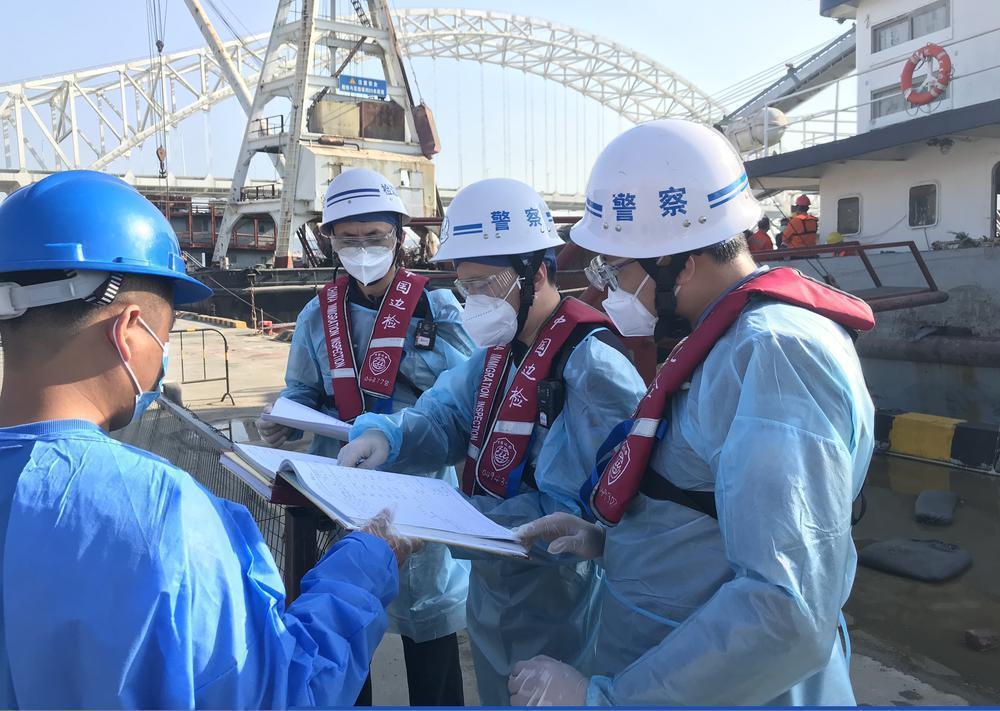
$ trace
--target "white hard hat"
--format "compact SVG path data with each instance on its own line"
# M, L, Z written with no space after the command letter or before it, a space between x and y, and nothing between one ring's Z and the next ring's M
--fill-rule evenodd
M407 209L390 181L378 172L365 168L353 168L345 171L333 179L327 189L324 202L321 226L325 226L335 221L367 213L382 212L399 213L403 225L408 224L410 219Z
M599 155L592 170L587 188L583 219L571 228L571 239L584 248L599 253L617 257L650 258L696 250L730 239L756 223L763 211L750 191L746 172L739 154L721 133L708 126L681 119L662 119L633 127L613 140Z
M557 247L563 244L557 233L549 208L539 194L529 186L519 181L505 178L495 178L478 181L467 186L457 193L447 210L442 224L440 249L431 261L441 261L489 256L522 254Z

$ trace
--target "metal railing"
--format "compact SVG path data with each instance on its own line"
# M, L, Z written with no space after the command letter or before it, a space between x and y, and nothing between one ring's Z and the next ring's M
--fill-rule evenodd
M826 281L836 287L836 280L823 267L818 257L858 257L872 282L872 289L854 289L851 293L867 302L874 312L879 312L947 302L948 294L938 288L925 261L913 241L896 242L865 244L857 242L843 242L839 244L797 248L753 253L757 262L774 262L804 260ZM924 281L923 285L892 286L884 284L868 254L872 251L881 252L889 251L910 253Z
M276 183L263 184L248 185L241 188L240 193L240 201L243 202L249 201L279 198L281 193L280 185Z
M829 80L823 81L823 76L838 72L837 66L849 62L853 65L856 46L856 30L853 26L836 38L812 50L788 59L782 67L775 66L725 90L717 98L724 104L730 104L743 99L742 104L727 115L722 122L724 127L744 117L756 115L763 106L774 106L786 112L809 99L810 95L828 85Z
M774 102L766 105L760 110L763 132L763 145L746 155L748 159L778 154L850 137L857 134L860 122L859 117L861 111L870 110L871 106L892 97L882 96L866 101L857 101L857 89L848 85L849 91L843 89L844 82L851 82L874 72L884 70L883 64L861 72L854 72L822 84L814 85L800 91L784 95ZM776 138L767 120L769 107L799 97L808 98L831 87L834 93L832 107L794 117L790 116L782 134ZM983 73L1000 70L1000 63L953 76L948 89L968 81L981 82ZM942 46L946 49L995 32L1000 32L999 27L975 35L950 42L943 42ZM919 111L930 112L938 106L938 101L925 106L906 105L906 111L912 113ZM874 118L866 122L870 129L883 126L882 121L876 126L870 126Z
M948 299L947 293L940 291L915 243L911 241L863 244L857 242L844 242L840 244L777 250L770 252L754 253L754 258L759 262L813 259L820 256L835 257L856 257L860 259L873 283L873 289L853 292L867 301L875 311L884 311L942 302ZM867 254L873 250L877 252L892 250L906 250L911 254L924 280L924 285L895 287L884 285ZM588 285L580 267L574 268L571 263L586 252L575 243L567 242L559 251L557 256L560 290L595 306L603 295ZM648 344L640 343L638 339L627 339L629 349L633 351L637 367L643 376L655 371L656 360L650 361ZM437 216L413 219L411 226L439 228L443 220ZM556 216L556 224L573 224L579 220L580 216ZM429 272L433 279L434 272Z
M285 116L282 114L258 118L254 120L254 132L259 136L279 135L285 133Z
M181 372L181 384L190 384L220 382L225 382L225 392L218 402L223 402L227 397L231 404L235 405L231 390L229 362L229 350L228 339L219 329L204 327L206 328L177 329L169 333L177 336L178 348L176 352L179 357ZM220 375L217 368L210 376L208 365L209 361L206 338L209 333L215 334L221 339L223 348L223 371ZM200 377L198 373L197 364L190 378L188 373L192 371L187 358L188 351L185 347L185 335L190 339L193 334L198 334L200 338Z

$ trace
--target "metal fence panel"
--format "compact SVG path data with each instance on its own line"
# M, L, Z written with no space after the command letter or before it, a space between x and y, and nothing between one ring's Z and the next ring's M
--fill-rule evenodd
M216 328L202 327L171 330L170 334L176 336L173 356L179 360L181 372L181 384L221 382L225 383L225 391L220 399L220 403L228 398L231 404L235 404L231 391L228 339L222 331ZM223 347L223 355L221 367L217 362L210 370L206 334L211 334L213 338L220 339Z
M192 422L164 406L153 405L139 421L113 435L121 441L160 456L191 475L214 495L245 506L256 521L279 570L285 576L284 508L266 501L250 487L220 464L219 459L224 450L217 439L206 435L202 429L211 427L199 421L199 427L192 426ZM218 432L218 436L225 441L225 436Z

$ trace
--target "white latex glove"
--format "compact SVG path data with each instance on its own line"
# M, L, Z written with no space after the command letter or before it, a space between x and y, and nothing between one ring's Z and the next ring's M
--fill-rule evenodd
M292 429L284 425L278 423L267 421L259 418L255 420L255 425L263 440L271 447L280 447L286 442L292 433ZM271 412L272 404L267 404L262 411L262 416Z
M342 466L353 467L364 469L377 469L386 461L389 455L389 441L379 430L368 430L357 438L344 445L340 450L337 463Z
M603 528L566 512L558 512L550 514L518 527L514 531L523 545L529 548L538 540L551 541L547 549L552 555L571 554L581 559L588 560L599 558L603 555L605 540L605 533Z
M579 707L586 706L588 679L570 666L544 655L539 655L529 660L516 663L508 681L508 689L511 695L510 702L512 706L560 706Z
M399 535L395 530L392 524L392 511L385 509L361 527L361 531L385 540L392 550L396 558L397 566L401 568L409 556L423 548L423 541Z

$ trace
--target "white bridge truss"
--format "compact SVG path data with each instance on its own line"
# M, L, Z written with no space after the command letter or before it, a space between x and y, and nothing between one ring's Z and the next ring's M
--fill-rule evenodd
M200 48L165 54L162 86L158 62L143 59L0 85L0 191L28 183L49 172L73 168L86 168L124 173L121 161L161 133L233 95L233 90L210 49ZM721 118L725 110L697 87L655 61L608 40L548 21L499 13L451 9L404 10L395 15L401 49L410 56L447 58L495 64L543 77L589 97L634 122L669 116L686 117L708 122ZM265 33L227 42L224 47L248 86L256 86L269 36ZM286 71L290 78L295 67L290 61Z
M200 48L164 55L164 87L159 82L159 64L145 59L27 80L0 86L0 170L24 174L29 182L37 175L57 170L84 168L112 171L116 160L127 157L166 127L172 127L233 95L233 91L209 49ZM249 82L257 80L267 34L227 43L226 48L240 72Z
M546 20L493 12L449 9L405 10L395 12L394 17L403 51L410 56L474 61L526 72L558 83L600 103L634 123L667 117L690 118L708 123L722 118L726 110L693 84L653 59L606 39Z

